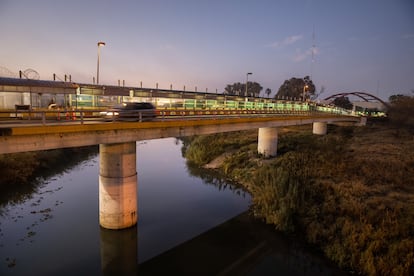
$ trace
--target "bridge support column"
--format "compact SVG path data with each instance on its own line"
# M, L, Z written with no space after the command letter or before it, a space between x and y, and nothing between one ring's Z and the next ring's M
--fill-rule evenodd
M137 183L136 160L136 142L129 143L109 144L100 144L100 164L99 187L99 199L100 225L105 228L110 229L124 229L136 225L137 221Z
M367 122L367 117L360 117L360 122L356 125L361 126L366 126Z
M322 135L326 135L327 133L327 123L325 122L314 122L313 125L313 134Z
M259 128L258 135L258 153L263 155L265 157L273 157L277 155L277 147L278 133L277 128L270 128L264 127L266 128Z

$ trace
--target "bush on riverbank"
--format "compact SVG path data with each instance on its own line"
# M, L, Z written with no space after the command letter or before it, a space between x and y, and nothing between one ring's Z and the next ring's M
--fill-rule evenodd
M414 271L414 142L412 134L399 130L397 137L395 131L384 127L371 126L364 128L331 128L328 136L314 136L309 132L293 133L279 136L278 158L270 160L259 159L256 153L256 133L244 134L245 140L249 136L251 147L246 142L239 150L233 145L233 154L227 157L221 166L221 170L226 176L236 180L247 188L252 196L254 214L282 231L293 232L306 237L307 241L314 244L341 267L368 275L408 275ZM224 139L228 145L233 136L228 135L219 139L212 136L203 139L217 143ZM210 155L209 161L215 157Z
M196 136L190 137L186 137L182 138L185 151L184 156L189 160L199 165L203 165L210 162L216 157L226 152L230 152L251 143L251 137L241 135L241 132L235 132L231 133L221 133L213 135ZM228 137L232 137L232 139L228 139ZM191 143L191 147L187 147L190 145Z

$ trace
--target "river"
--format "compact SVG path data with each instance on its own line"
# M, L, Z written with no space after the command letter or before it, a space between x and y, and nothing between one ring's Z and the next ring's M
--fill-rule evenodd
M17 204L8 204L0 210L0 275L110 275L119 273L112 273L115 260L121 261L121 266L134 273L139 264L148 263L157 256L248 210L251 196L238 188L210 177L206 180L191 173L181 153L181 141L171 138L140 142L137 143L138 201L138 226L125 231L110 231L102 229L99 225L99 205L98 192L99 156L95 155L67 171L46 179L33 194Z
M101 270L101 244L98 207L99 203L98 192L99 156L95 156L68 171L46 180L39 190L21 204L6 206L0 221L0 275L51 275L62 271L79 275L80 271L91 273L90 275L99 275ZM142 262L225 221L246 210L250 202L250 196L239 189L219 189L197 177L189 175L185 160L181 155L181 143L174 139L160 139L137 143L138 203L138 261Z

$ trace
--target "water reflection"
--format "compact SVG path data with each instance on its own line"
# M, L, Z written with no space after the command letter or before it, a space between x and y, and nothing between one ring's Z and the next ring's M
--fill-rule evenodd
M18 204L28 200L44 186L50 178L56 178L78 166L82 163L98 155L98 147L95 146L52 150L38 152L17 154L17 162L20 158L24 159L24 166L30 166L31 162L36 164L38 172L32 176L32 180L24 183L21 182L13 184L8 183L4 183L4 180L10 178L3 175L0 181L0 215L2 215L5 210L5 206ZM3 168L2 173L4 174L14 166L17 164L12 163L9 164L10 168ZM7 155L11 157L13 155Z
M137 226L121 230L109 230L101 227L100 229L101 263L102 275L106 276L121 275L137 275L138 269L138 250Z
M98 192L99 158L95 156L55 175L42 182L26 199L14 204L9 203L0 208L5 213L0 219L0 275L93 275L110 274L123 266L128 267L128 271L135 271L137 263L150 259L171 248L204 232L247 209L251 198L238 196L229 189L221 190L199 178L187 173L186 160L181 157L181 144L174 139L162 139L137 143L138 203L138 222L139 236L135 227L118 233L108 233L99 227ZM127 265L122 262L128 259Z
M217 171L200 167L191 162L186 162L187 168L187 172L191 175L199 178L203 180L205 184L213 185L220 190L224 190L228 189L236 193L244 196L249 194L243 189L243 187L237 183L233 182L232 180L223 178L223 176Z
M181 142L176 139L148 140L145 145L138 144L137 159L139 190L138 208L139 248L139 261L142 262L195 236L207 230L246 210L250 203L250 196L240 197L229 189L221 191L214 186L206 183L203 179L188 173L188 168L185 159L181 157Z

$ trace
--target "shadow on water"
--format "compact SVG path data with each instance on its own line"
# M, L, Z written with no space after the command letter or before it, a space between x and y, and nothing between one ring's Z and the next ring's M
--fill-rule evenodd
M210 230L168 251L139 265L139 275L270 275L347 275L347 273L340 270L323 258L312 252L301 244L277 232L270 226L251 217L247 211Z
M349 275L345 272L340 270L326 260L294 240L274 231L272 227L261 222L251 217L247 211L206 232L159 255L138 265L138 231L137 227L121 230L108 230L100 227L101 267L103 275L107 276L118 275L287 275L291 276L300 275Z
M100 275L108 276L119 275L251 275L287 275L291 276L300 275L348 275L317 254L306 248L302 244L275 232L273 228L251 217L247 211L220 225L145 262L138 264L138 227L133 227L121 230L110 230L100 227L100 248L101 268ZM83 269L56 271L59 275L73 275L73 273L83 273L87 270Z

